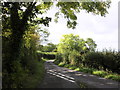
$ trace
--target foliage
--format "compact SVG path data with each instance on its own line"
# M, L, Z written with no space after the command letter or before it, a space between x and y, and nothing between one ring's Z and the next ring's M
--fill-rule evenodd
M58 53L56 52L44 52L37 50L37 53L48 54L52 54L56 55Z
M105 50L102 52L94 52L88 53L85 55L84 62L86 66L92 67L97 69L101 69L110 71L120 73L119 70L120 72L120 62L119 64L120 60L120 53L119 52L111 51L106 50L105 52Z
M54 63L57 64L58 64L63 61L62 54L61 53L57 53L56 56Z
M57 45L56 45L52 43L48 43L48 44L44 46L42 45L41 44L39 50L43 52L56 52L57 50Z
M94 42L91 38L87 38L86 42L88 45L88 49L89 47L90 52L95 51L95 49L97 45L96 43L95 45L95 40Z
M43 43L48 41L47 37L50 35L49 31L46 29L42 29L42 27L40 28L38 28L37 31L39 33L40 37L40 43ZM44 45L39 45L39 48L38 49L42 50L43 46Z
M39 57L41 57L41 58L50 60L51 59L55 59L56 55L56 52L45 52L37 51Z
M24 36L23 37L19 56L16 61L15 61L10 64L14 66L13 67L14 72L10 74L8 73L6 69L9 68L6 64L7 60L9 60L9 54L10 56L9 51L12 49L8 48L10 47L6 48L11 42L9 41L10 37L9 38L11 31L12 30L8 29L9 31L8 33L7 30L3 29L4 31L2 35L3 39L3 51L4 49L3 54L3 69L4 67L3 72L3 88L9 88L7 87L16 88L21 88L30 87L30 86L34 88L38 83L39 82L40 82L43 76L44 70L42 61L40 62L38 62L38 57L36 52L38 44L39 38L39 37L36 31L35 32L36 27L35 26L31 26L27 29L29 29L29 31L26 31ZM33 79L32 80L32 81L29 80ZM42 70L39 70L40 69Z
M86 39L88 40L86 41L78 36L78 35L69 34L67 35L63 35L63 38L62 38L60 43L58 45L57 50L59 54L60 52L61 56L56 56L59 57L61 57L61 61L62 61L67 64L70 63L72 65L80 65L78 64L82 63L82 55L88 52L91 52L95 50L96 46L95 42L90 38ZM59 58L57 58L58 61Z
M115 72L120 74L120 52L118 52L110 50L104 50L103 52L104 58L103 62L105 63L105 68L109 70L110 71Z
M56 18L55 21L57 22L60 15L61 15L65 16L63 17L67 19L67 27L70 28L75 29L75 28L77 24L77 18L76 13L79 13L81 10L85 10L88 14L90 12L97 15L105 16L106 13L108 13L107 10L110 6L111 1L110 3L110 1L103 2L99 2L100 1L98 0L98 2L94 2L92 1L94 0L89 0L89 2L84 1L86 2L77 1L79 2L59 2L55 5L59 8L59 11L55 14Z
M103 59L103 57L102 53L96 52L91 52L84 55L84 61L83 59L84 66L88 66L89 67L99 69L101 67L101 63Z

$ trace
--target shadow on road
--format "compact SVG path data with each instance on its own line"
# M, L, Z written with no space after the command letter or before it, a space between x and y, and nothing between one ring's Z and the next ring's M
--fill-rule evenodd
M46 72L45 77L42 83L39 87L40 88L100 88L98 89L103 88L119 88L119 83L115 81L99 77L94 75L88 74L85 73L72 70L62 67L59 67L53 63L53 60L50 60L45 62L45 66Z

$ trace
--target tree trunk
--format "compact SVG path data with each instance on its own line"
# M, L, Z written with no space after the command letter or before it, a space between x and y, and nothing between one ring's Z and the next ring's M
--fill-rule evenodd
M8 88L13 88L14 83L14 79L13 79L14 77L12 75L17 72L17 68L15 68L20 66L17 66L15 62L19 60L19 58L18 60L20 52L22 37L23 39L24 32L28 29L26 29L28 18L32 13L33 7L35 4L36 3L31 3L26 10L23 15L23 17L21 20L18 14L18 9L20 6L19 7L19 2L13 2L12 5L10 12L10 19L12 31L12 33L9 45L8 47L10 47L10 49L8 53L9 53L9 57L3 62L5 63L3 67L6 67L2 69L4 70L5 68L5 70L7 73L7 74L3 76L3 86L7 87ZM5 81L7 82L4 82Z

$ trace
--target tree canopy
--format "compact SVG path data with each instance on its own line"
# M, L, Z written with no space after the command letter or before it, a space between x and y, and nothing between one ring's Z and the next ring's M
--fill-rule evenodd
M15 23L17 24L18 23L20 26L20 22L23 26L26 25L22 23L29 23L26 21L32 22L33 24L37 23L35 24L45 24L43 25L48 26L48 24L51 19L48 17L42 17L38 20L33 19L36 18L38 14L42 14L46 12L46 11L50 9L50 8L53 4L55 2L42 2L38 4L36 3L38 2L4 2L3 5L2 11L4 15L3 16L4 19L3 20L7 17L11 17L12 22L17 22ZM88 13L91 12L97 15L105 16L107 12L107 10L110 6L110 1L107 1L101 2L98 0L99 1L94 1L90 0L89 2L79 2L81 1L75 2L57 2L55 6L58 7L58 12L56 12L55 17L56 15L56 20L61 16L59 15L63 15L67 20L67 26L70 28L75 28L75 27L77 23L76 21L77 19L76 13L80 13L81 10L86 10ZM12 26L14 26L14 23L12 24L11 22L11 26ZM13 15L13 19L12 17Z
M91 51L95 51L96 46L97 46L94 41L90 38L87 38L86 42L83 38L78 37L80 36L79 35L67 34L68 35L63 35L63 37L60 42L58 46L58 52L63 53L69 52L69 53L75 50L76 51L80 53L81 52Z

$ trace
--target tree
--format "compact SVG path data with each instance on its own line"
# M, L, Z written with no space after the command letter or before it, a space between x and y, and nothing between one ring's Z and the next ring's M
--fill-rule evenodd
M86 41L83 39L78 36L80 35L66 34L68 35L63 35L63 37L58 45L57 50L59 53L63 54L64 59L65 57L64 62L67 63L71 63L72 61L72 65L74 63L78 63L78 62L80 58L79 57L83 56L81 55L88 52L89 51L90 52L94 50L95 50L96 46L95 42L90 38L86 39L88 40ZM88 46L90 47L87 47Z
M83 48L79 47L83 45L82 43L83 41L82 39L80 43L80 39L78 35L69 34L67 35L63 35L63 39L61 39L59 44L58 47L58 52L63 53L69 51L67 52L74 50L78 51L78 52Z
M96 46L97 46L94 41L90 38L87 38L86 42L88 46L88 49L91 51L95 51Z
M18 62L18 59L17 58L19 57L21 49L22 40L25 33L25 31L30 30L26 28L30 27L28 26L31 25L35 25L35 19L34 21L35 16L37 13L41 13L42 15L42 13L40 10L39 12L36 6L35 7L36 2L30 2L26 3L22 2L4 2L3 4L2 13L4 14L2 14L3 26L2 24L3 30L4 30L8 28L11 30L11 33L9 37L9 43L7 47L9 47L9 52L8 59L6 59L3 61L4 65L2 66L7 67L3 69L5 69L7 73L6 75L12 76L8 78L10 79L8 80L10 81L6 82L11 84L6 84L7 87L13 87L14 83L13 76L11 75L15 75L12 73L16 73L18 71L16 67L15 62ZM45 25L46 26L48 26L48 23L51 19L47 17L45 18L41 18L39 21L39 23L41 23ZM46 4L46 3L42 5L46 5L46 8L48 9L50 4L48 4L49 3ZM3 76L3 80L5 80L6 76ZM26 9L21 9L24 7ZM46 10L45 8L41 8L44 10L44 9ZM6 21L8 22L6 25ZM47 4L49 5L47 7ZM8 25L9 27L6 26Z
M80 56L79 50L80 52L82 49L81 45L82 46L83 45L81 41L80 43L80 39L78 35L69 34L67 35L63 35L63 38L61 39L59 44L58 45L57 49L58 53L61 53L62 55L61 54L62 58L62 62L64 62L65 64L72 63L70 64L75 64L76 62L75 63L76 56Z
M47 52L51 52L56 51L56 45L52 43L48 43L47 45L43 46L43 47L42 51Z

